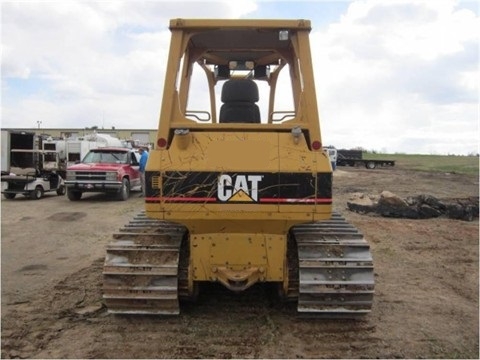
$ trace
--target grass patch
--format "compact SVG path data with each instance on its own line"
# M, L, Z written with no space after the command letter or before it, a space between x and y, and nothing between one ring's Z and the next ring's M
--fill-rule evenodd
M407 169L434 172L443 172L463 174L474 175L479 175L479 157L475 156L435 155L421 155L399 154L388 154L364 153L362 158L367 159L378 160L383 159L395 161L395 166Z

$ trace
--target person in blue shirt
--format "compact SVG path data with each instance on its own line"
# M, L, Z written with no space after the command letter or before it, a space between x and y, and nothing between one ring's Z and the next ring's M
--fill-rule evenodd
M139 148L140 159L139 162L139 167L141 183L142 191L142 195L140 196L144 196L146 195L145 190L145 170L148 158L148 151L144 148Z

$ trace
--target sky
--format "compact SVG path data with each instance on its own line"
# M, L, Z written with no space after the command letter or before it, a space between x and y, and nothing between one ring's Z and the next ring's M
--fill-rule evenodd
M460 0L257 1L253 0L231 1L42 1L2 0L1 9L1 128L82 128L96 126L107 129L157 129L170 36L168 26L170 18L258 18L309 19L313 23L310 36L323 143L340 148L361 148L387 153L476 155L479 151L479 66L480 2Z

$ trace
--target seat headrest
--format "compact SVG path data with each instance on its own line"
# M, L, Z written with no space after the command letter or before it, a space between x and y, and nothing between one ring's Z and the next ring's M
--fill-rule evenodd
M259 93L257 84L253 80L245 79L237 79L235 80L229 80L224 83L221 96L221 101L225 103L230 102L257 102L259 99Z

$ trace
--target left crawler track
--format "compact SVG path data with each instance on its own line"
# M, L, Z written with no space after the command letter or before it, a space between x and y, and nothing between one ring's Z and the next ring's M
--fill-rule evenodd
M183 269L179 261L182 241L186 237L187 229L180 225L164 221L147 218L144 213L140 213L114 235L114 240L107 246L103 274L103 298L109 313L122 314L151 314L176 315L180 313L179 300L179 294L187 292L188 281L182 278L188 274L188 269Z

